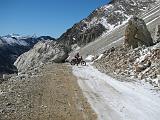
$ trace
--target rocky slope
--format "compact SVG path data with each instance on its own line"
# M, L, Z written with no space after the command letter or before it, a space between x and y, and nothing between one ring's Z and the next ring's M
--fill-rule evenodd
M144 12L138 15L143 20L137 21L137 19L134 25L136 25L135 29L133 28L131 24L129 27L127 20L126 23L114 28L113 30L96 39L95 41L90 43L84 47L83 46L80 50L81 55L86 56L91 55L95 56L99 55L103 53L104 55L101 60L96 61L95 66L100 70L114 77L116 76L119 79L125 80L142 79L147 81L151 83L156 87L160 85L159 76L160 76L159 65L159 55L160 57L159 48L159 41L160 35L159 37L160 13L160 1L157 1L153 8L149 8ZM137 47L137 45L144 45L148 46L153 45L154 42L155 46L146 48L147 47L141 47L135 48L137 49L126 48L126 47L122 45L127 42L124 41L129 37L132 43L128 43L132 45L134 44L135 41ZM128 25L128 30L126 29ZM132 17L131 22L133 19ZM133 46L131 47L134 48Z
M135 49L126 48L125 46L121 46L114 48L112 48L106 51L101 59L95 62L95 65L99 70L119 79L127 80L131 80L136 79L144 80L151 83L152 84L156 87L160 87L160 43L157 44L151 47L139 47Z
M155 43L154 47L153 45L153 41L149 32L143 20L136 17L134 17L128 22L128 26L126 28L124 45L120 45L117 47L112 47L111 49L107 50L103 53L103 57L100 60L96 61L95 65L101 70L102 70L113 76L117 76L124 79L128 78L131 79L137 79L135 78L142 79L148 81L156 86L160 87L160 43Z
M124 43L125 37L124 39L125 31L127 24L128 20L123 24L116 27L110 31L97 38L95 41L88 44L80 49L80 53L85 57L88 55L98 55L102 53L113 46L117 46ZM153 40L155 43L155 35L156 31L155 29L160 23L160 5L160 1L157 0L156 3L157 4L150 4L152 7L147 8L147 10L143 12L142 12L137 16L140 18L144 20L150 33Z
M11 34L13 35L1 36L0 39L0 73L13 73L17 71L16 67L13 64L16 60L18 57L18 56L27 51L31 49L34 45L35 44L39 41L43 40L52 39L50 40L54 40L56 39L46 36L37 37L33 36L22 36L15 34Z
M59 44L55 41L47 40L49 41L41 41L36 44L32 49L18 57L18 58L15 62L14 64L17 68L19 72L25 72L25 71L33 69L49 62L53 62L60 63L64 62L65 60L68 56L68 52L66 48L62 45Z
M152 7L152 5L155 5L156 1L156 0L113 0L110 3L103 6L95 10L86 18L77 23L71 28L66 31L58 40L62 41L66 46L70 46L74 44L78 44L78 46L83 46L90 42L95 40L97 37L101 36L103 32L105 32L112 31L115 27L120 25L126 21L133 15L137 15Z

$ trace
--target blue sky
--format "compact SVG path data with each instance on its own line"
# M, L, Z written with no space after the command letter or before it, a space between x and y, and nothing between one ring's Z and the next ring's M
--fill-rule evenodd
M25 35L33 35L34 33L39 36L42 35L49 35L57 38L75 23L86 17L96 8L105 4L111 0L0 0L0 36L12 33L15 33Z

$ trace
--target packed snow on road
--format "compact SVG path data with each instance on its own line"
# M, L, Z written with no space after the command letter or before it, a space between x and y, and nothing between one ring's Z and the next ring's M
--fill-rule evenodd
M103 73L102 73L92 66L88 65L89 66L73 66L73 73L78 79L78 83L91 106L97 114L99 120L158 120L160 117L160 94L154 90L151 89L155 89L148 83L143 82L145 81L123 82L116 80L107 75Z

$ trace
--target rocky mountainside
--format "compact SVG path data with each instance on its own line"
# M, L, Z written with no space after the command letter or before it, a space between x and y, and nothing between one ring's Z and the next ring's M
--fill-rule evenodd
M102 51L97 51L97 49L103 49L104 46L108 45L108 41L113 42L115 41L113 40L117 40L124 35L123 31L126 29L123 27L133 15L138 15L145 11L145 10L149 10L150 12L151 7L156 5L157 0L127 0L123 1L119 0L112 0L110 3L103 6L95 10L86 18L82 20L74 25L58 38L57 43L58 44L64 47L64 49L62 49L62 53L64 50L68 52L67 53L73 50L77 47L81 47L86 46L80 50L82 50L81 52L83 56L92 53L90 52L95 53L95 52L99 53ZM26 55L23 55L19 57L15 64L18 68L20 72L21 71L23 67L24 68L32 67L32 63L34 66L37 59L38 61L39 57L35 55L37 52L31 53L34 51L36 51L34 47L34 49L29 51ZM105 39L107 38L107 40L102 39L101 41L95 40L97 41L93 42L96 38L100 39L99 38L103 33L103 36L107 36ZM42 59L46 59L44 54L48 54L49 51L47 51L39 53L41 57L45 57ZM50 56L50 60L44 60L47 61L55 61L51 58L57 57L57 52L55 55L55 53ZM33 62L28 64L27 61L25 63L24 60L29 60ZM115 31L116 29L120 27L122 28L117 30L119 31ZM54 47L50 48L54 49L56 48ZM39 62L43 62L44 64L44 61L39 61ZM39 45L39 44L37 46L41 47ZM59 49L59 45L58 47L57 49ZM113 34L109 34L112 33L113 31ZM90 43L92 44L87 44ZM86 47L87 49L84 48Z
M65 47L59 44L55 41L47 40L49 41L41 41L36 44L32 49L27 52L26 52L20 56L18 58L15 62L14 64L17 68L19 73L22 72L23 72L34 69L37 67L38 67L49 62L53 62L60 63L64 62L67 57L68 57L68 52L66 48L65 50Z
M131 17L131 19L125 23L121 25L116 27L111 31L98 38L93 42L92 42L85 46L80 49L80 54L84 56L93 55L91 56L96 56L102 54L103 54L103 56L100 60L96 61L95 66L100 70L106 73L111 75L113 77L118 77L118 79L129 80L137 79L141 79L151 83L156 87L159 86L160 88L160 72L159 68L160 60L159 36L160 14L160 1L157 0L156 2L152 4L155 7L149 8L147 8L147 10L137 15L139 18L135 17ZM133 47L125 47L128 45ZM144 47L143 45L147 46L149 47Z
M109 31L96 39L95 41L88 44L80 49L80 53L85 57L88 55L99 55L108 49L114 46L117 46L124 43L125 37L124 37L127 24L128 24L128 20L127 19L126 23L120 25L114 28L110 31ZM146 8L146 11L140 12L139 15L136 15L140 18L143 19L147 26L148 30L149 31L154 42L157 42L159 33L158 32L158 27L156 26L160 25L160 1L158 0L156 0L156 2L148 5L153 7L150 7ZM151 2L149 0L145 0L149 3ZM146 3L147 5L147 2Z
M50 39L52 40L56 40L55 39L50 37L44 36L39 37L31 36L22 36L15 34L11 34L13 35L1 36L0 39L0 73L13 73L17 71L16 67L13 64L16 60L18 57L18 56L31 49L38 41Z
M99 69L108 74L115 77L115 76L124 80L127 79L131 80L136 79L142 79L152 84L156 87L160 87L160 42L157 42L153 44L153 40L150 33L147 28L145 23L143 20L136 17L132 17L129 21L125 31L125 38L124 45L115 46L107 50L103 53L103 57L95 62L95 66ZM158 29L156 33L157 39L159 39L157 35Z
M71 28L66 31L58 40L59 40L68 46L69 45L70 46L74 44L78 44L78 46L83 46L90 42L95 40L98 37L102 35L102 33L111 31L116 27L124 23L133 15L138 15L146 10L151 8L156 2L156 0L112 0L110 3L103 6L95 10L86 18L77 23Z

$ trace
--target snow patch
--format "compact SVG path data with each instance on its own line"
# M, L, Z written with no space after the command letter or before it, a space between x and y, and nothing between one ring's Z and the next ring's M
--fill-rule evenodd
M17 44L17 45L28 46L28 43L22 39L24 39L24 37L19 36L15 36L11 35L13 36L8 35L8 36L1 37L1 38L3 42L1 43L6 43L10 45Z
M92 55L88 55L85 59L86 62L92 62L94 60L94 56Z
M110 5L105 5L103 8L106 10L113 7L113 5L109 4Z

